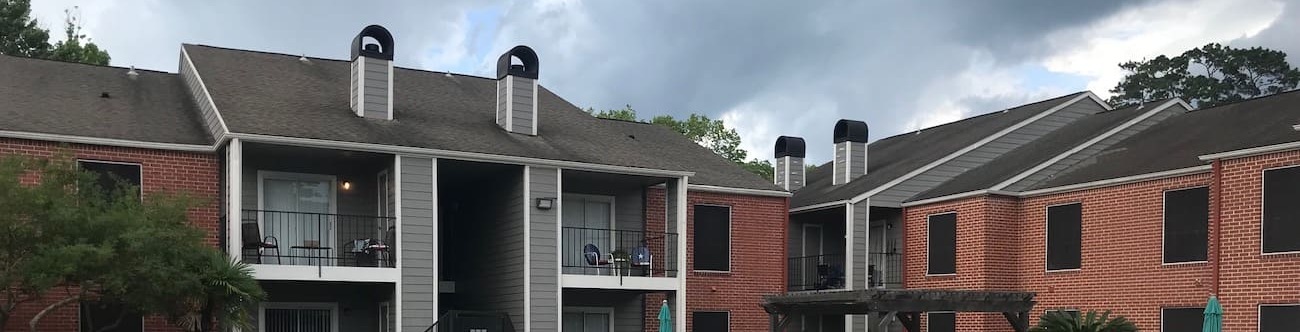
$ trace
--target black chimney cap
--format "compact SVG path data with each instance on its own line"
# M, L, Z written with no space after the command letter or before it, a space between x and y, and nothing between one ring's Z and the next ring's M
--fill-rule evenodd
M863 143L867 142L868 132L868 127L865 122L845 119L841 119L836 124L834 128L834 143L839 143L847 141L852 142L858 142Z
M798 158L805 158L805 142L803 138L790 136L781 136L777 138L775 146L775 158L780 158L788 156Z
M524 45L518 45L503 54L498 60L497 69L497 79L501 79L508 75L518 76L533 79L537 79L539 70L538 65L538 58L534 50ZM519 59L522 65L511 65L511 57Z
M394 39L387 29L379 25L369 25L362 30L354 39L352 43L351 58L354 61L358 56L362 56L387 60L393 60L394 50ZM363 38L370 37L376 40L379 45L371 44L363 45Z

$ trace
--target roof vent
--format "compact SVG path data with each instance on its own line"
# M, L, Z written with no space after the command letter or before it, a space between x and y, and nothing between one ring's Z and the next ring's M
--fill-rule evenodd
M310 59L307 58L304 53L304 55L300 56L301 57L297 60L300 61L302 63L310 63Z
M127 75L129 79L136 79L139 75L134 66L131 66L129 70L126 74Z
M106 98L104 99L111 98L110 94L107 92L101 92L100 98Z
M1297 124L1292 126L1293 130L1298 131L1300 131L1300 124Z

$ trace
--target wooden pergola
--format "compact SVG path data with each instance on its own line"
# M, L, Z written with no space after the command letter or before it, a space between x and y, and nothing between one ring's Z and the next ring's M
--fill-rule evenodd
M764 297L762 305L770 315L772 332L784 331L793 315L812 314L820 315L835 314L862 315L878 314L882 317L896 317L909 332L920 332L920 314L926 312L984 312L1003 313L1015 332L1026 332L1029 327L1029 313L1034 305L1034 293L1022 292L903 289L864 289L808 292L795 292Z

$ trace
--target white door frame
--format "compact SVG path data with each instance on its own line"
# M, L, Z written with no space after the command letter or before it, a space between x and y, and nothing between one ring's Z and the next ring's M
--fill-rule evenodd
M258 313L258 331L266 331L265 324L266 321L265 316L266 309L326 309L330 310L330 318L331 332L339 332L339 307L337 302L263 302L259 304Z

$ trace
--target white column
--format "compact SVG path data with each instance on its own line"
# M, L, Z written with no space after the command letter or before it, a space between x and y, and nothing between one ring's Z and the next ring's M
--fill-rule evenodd
M403 327L402 282L402 260L400 249L404 247L402 240L402 160L402 155L394 155L393 172L393 183L392 187L394 191L394 213L393 213L395 229L395 240L396 249L389 255L398 255L394 260L394 267L397 271L397 280L394 285L393 305L389 308L394 311L395 320L393 323L396 331L402 332Z
M231 258L237 261L242 261L242 163L242 143L240 139L231 139L227 145L226 168L226 220L227 250Z
M441 290L440 265L441 258L439 250L441 237L439 226L440 222L439 190L438 192L439 182L438 172L439 164L439 159L433 158L431 163L432 205L432 229L433 239L432 252L431 256L433 259L432 267L434 280L433 281L432 313L435 324L439 317L439 311ZM390 70L389 74L390 80L394 73ZM393 102L390 96L389 104L391 108ZM389 88L390 94L393 89L390 82ZM401 275L399 269L399 281Z
M688 202L687 197L688 177L683 177L676 181L676 187L669 186L675 192L675 201L671 203L676 205L675 221L678 233L677 249L678 271L677 275L679 284L675 299L676 313L674 322L676 331L686 331L687 303L686 299L687 285L687 236L690 232L687 227L687 214Z

